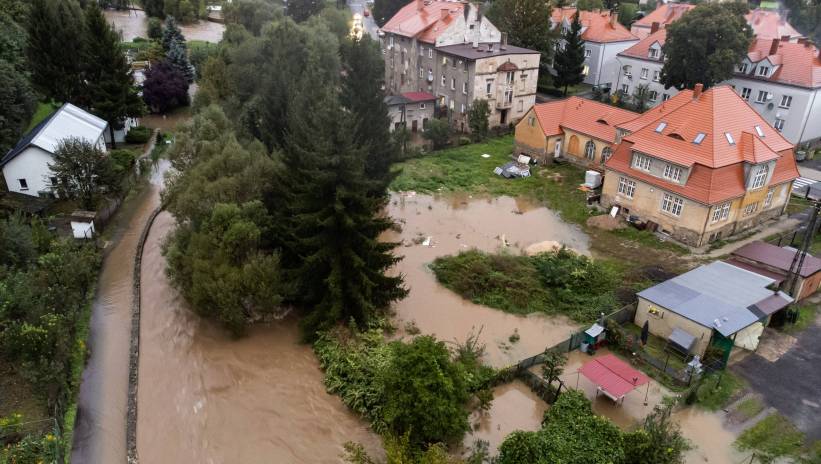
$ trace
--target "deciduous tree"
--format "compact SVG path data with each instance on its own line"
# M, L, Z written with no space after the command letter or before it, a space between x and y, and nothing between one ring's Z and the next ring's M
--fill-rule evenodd
M579 19L579 14L576 14L573 19L569 28L562 35L561 47L556 53L554 63L554 67L556 74L552 80L556 88L562 88L566 96L568 87L583 82L585 76L583 75L584 65L584 42L581 37L581 23Z
M490 107L487 100L483 99L477 99L471 104L468 115L469 126L471 130L471 134L475 140L482 140L488 135L489 125Z
M427 127L424 130L423 137L431 142L433 146L433 149L439 149L444 147L448 143L450 134L450 128L447 122L439 119L434 118L428 121Z
M292 18L297 22L303 22L312 16L318 14L323 9L324 3L319 0L288 0L286 7L286 14Z
M552 8L549 1L537 0L496 0L492 5L488 13L489 17L500 30L508 33L509 42L514 45L534 50L538 50L541 54L540 65L546 69L553 52L556 34L551 27L551 14Z
M94 210L96 197L105 192L115 192L119 190L118 179L114 172L113 164L105 152L85 139L69 138L60 141L54 153L54 163L49 165L51 172L58 180L58 185L57 189L60 196L78 198L84 208Z
M0 60L5 61L15 67L18 71L22 72L27 70L27 64L25 55L27 42L26 30L18 23L14 20L12 16L0 10Z
M166 60L162 60L146 72L146 78L143 87L143 97L146 104L153 112L164 113L181 106L188 105L189 101L188 89L189 85L187 79L176 67Z
M668 88L693 88L698 82L708 87L732 77L735 68L746 55L752 36L752 32L743 15L746 9L735 4L706 3L697 6L667 28L667 36L663 49L665 63L661 73L661 82Z
M0 153L6 153L16 142L26 128L36 107L36 98L25 75L7 62L0 60L0 82L4 83L0 87Z
M271 1L265 0L236 0L232 2L224 5L224 16L226 21L242 25L250 32L255 35L259 35L264 25L273 21L279 11Z

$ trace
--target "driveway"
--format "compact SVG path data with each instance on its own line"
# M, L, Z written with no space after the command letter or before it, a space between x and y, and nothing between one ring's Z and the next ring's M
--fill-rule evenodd
M814 325L799 334L793 347L776 361L771 362L756 354L750 355L730 368L748 381L752 388L762 395L766 404L775 408L788 418L812 440L821 439L821 326L817 317Z

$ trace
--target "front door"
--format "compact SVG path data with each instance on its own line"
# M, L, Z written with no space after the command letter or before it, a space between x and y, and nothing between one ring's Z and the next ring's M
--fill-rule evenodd
M500 125L504 125L507 124L507 118L508 110L506 109L504 109L500 111Z
M418 121L414 119L412 122L412 132L417 132L418 127L417 126Z

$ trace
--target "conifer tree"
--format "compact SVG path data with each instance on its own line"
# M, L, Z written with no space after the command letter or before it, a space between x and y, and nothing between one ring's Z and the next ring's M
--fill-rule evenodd
M194 79L194 72L187 55L187 51L184 43L182 43L176 40L172 40L169 45L169 48L166 54L167 60L178 69L180 73L185 77L188 83L192 83Z
M564 93L566 96L568 86L579 84L584 80L583 70L584 64L584 42L581 37L581 24L579 18L579 14L576 13L569 29L562 34L562 38L563 48L556 52L554 64L554 68L557 74L553 79L556 89L563 87Z
M167 16L165 21L162 38L161 42L164 50L168 52L173 41L177 41L185 47L186 45L186 40L178 26L174 16Z
M310 339L317 330L342 321L367 322L380 310L406 295L401 276L389 276L384 273L399 260L392 253L395 243L380 242L379 235L393 226L392 220L380 214L384 203L385 190L379 195L374 194L376 183L365 174L366 151L355 142L353 124L351 118L339 117L343 113L335 87L320 84L315 76L322 74L315 63L304 72L306 78L291 108L291 120L285 146L285 169L278 180L287 209L284 216L289 231L284 240L284 263L296 287L295 295L307 313L303 321L304 334Z
M116 146L114 139L114 129L122 129L125 118L142 116L144 106L133 84L130 67L119 47L119 37L106 20L96 3L92 2L86 9L86 44L84 48L86 52L85 61L87 67L85 71L89 107L91 111L107 121L112 145Z
M33 0L30 8L28 26L29 39L27 49L32 82L35 89L48 98L61 102L69 102L84 105L83 72L85 65L77 57L82 55L82 48L84 43L85 27L83 13L76 0Z

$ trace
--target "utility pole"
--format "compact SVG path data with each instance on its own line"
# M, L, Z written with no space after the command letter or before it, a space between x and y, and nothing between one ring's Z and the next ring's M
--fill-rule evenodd
M794 298L797 298L796 292L801 270L803 266L805 258L812 243L818 222L818 217L821 210L821 189L812 189L813 186L809 186L804 198L811 201L813 205L812 210L804 231L804 236L800 247L796 252L794 256L788 273L781 286L781 290L785 291ZM789 315L794 316L794 310L790 309Z

